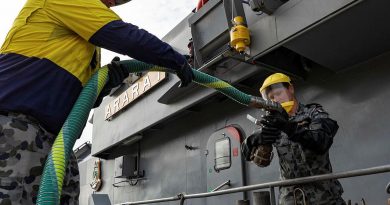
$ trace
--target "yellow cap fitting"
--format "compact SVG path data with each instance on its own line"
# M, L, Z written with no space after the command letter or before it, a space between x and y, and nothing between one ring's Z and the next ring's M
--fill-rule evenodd
M235 16L233 20L236 25L240 25L244 24L244 20L242 16L236 16L236 18Z
M235 26L233 26L230 32L230 43L231 47L235 48L237 51L241 53L245 51L246 47L250 44L250 37L248 28L243 25L244 24L244 20L243 17L239 16L237 16L233 19Z

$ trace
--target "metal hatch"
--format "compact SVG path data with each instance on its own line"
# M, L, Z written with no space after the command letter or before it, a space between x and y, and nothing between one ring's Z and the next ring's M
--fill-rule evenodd
M245 185L244 178L244 170L240 147L240 143L243 138L240 133L239 129L233 126L228 126L219 130L218 130L211 135L207 143L206 159L207 161L207 191L210 192L218 188L224 189L237 187ZM207 204L235 204L237 200L243 200L245 197L245 193L237 193L225 196L222 198L218 197L213 197L207 198ZM230 184L222 187L219 186L222 184Z

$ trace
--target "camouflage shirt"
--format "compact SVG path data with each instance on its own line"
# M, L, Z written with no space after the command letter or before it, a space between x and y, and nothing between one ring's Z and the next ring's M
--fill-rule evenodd
M276 148L279 158L281 177L283 179L292 179L302 177L324 174L332 173L332 167L329 158L329 149L333 141L333 138L337 131L338 127L337 122L329 118L328 115L319 104L312 104L304 105L300 104L297 112L295 116L290 117L290 121L298 122L298 128L294 134L289 137L283 133L281 140L274 144ZM280 188L280 204L294 204L294 189L296 193L297 204L302 204L302 192L303 190L307 204L345 204L341 197L343 190L341 184L336 180L328 180L313 183Z

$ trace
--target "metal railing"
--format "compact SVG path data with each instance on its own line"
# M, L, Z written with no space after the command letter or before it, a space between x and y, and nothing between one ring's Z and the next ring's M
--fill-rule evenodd
M206 193L190 194L181 193L176 196L164 198L155 199L140 201L120 203L116 205L126 205L147 204L164 202L173 201L183 201L187 199L202 198L221 195L229 194L239 192L249 191L268 188L271 188L271 190L275 187L286 186L290 186L300 184L304 184L319 181L334 179L355 177L359 176L370 175L381 173L390 172L390 165L383 165L385 166L380 166L362 169L354 170L343 172L312 176L293 179L277 181L245 186L229 189Z

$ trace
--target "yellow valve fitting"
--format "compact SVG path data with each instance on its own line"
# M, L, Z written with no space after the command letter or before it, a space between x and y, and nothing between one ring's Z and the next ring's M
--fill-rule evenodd
M232 28L230 32L230 46L236 49L238 52L243 53L244 53L245 50L248 45L249 47L250 41L249 29L244 25L244 20L242 16L235 16L233 20L234 25Z

